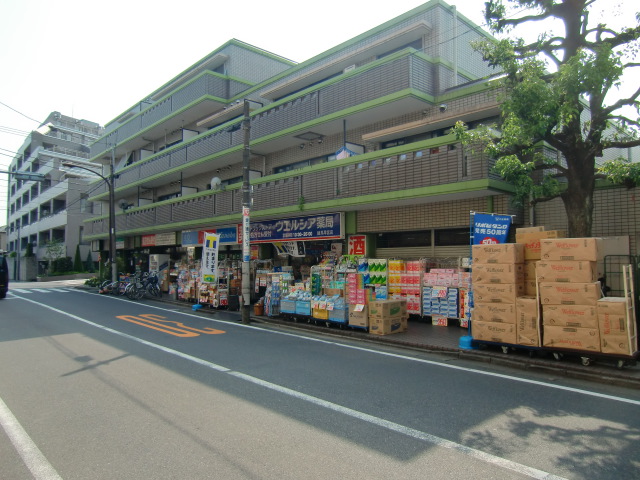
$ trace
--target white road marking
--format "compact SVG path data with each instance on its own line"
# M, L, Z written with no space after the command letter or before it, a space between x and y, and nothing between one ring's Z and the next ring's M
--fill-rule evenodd
M640 400L636 400L560 385L503 374L454 365L447 363L376 350L369 348L341 343L331 340L309 337L300 334L271 330L253 325L247 325L239 323L233 323L235 327L254 329L273 334L288 336L308 341L317 342L337 346L343 348L352 349L378 355L386 356L441 367L518 382L541 386L548 388L576 393L584 395L636 405L640 406ZM226 320L207 317L191 314L187 312L180 312L182 315L205 320L224 325L228 325L230 322ZM144 307L164 311L169 311L169 309L146 304ZM110 298L114 300L128 302L128 300L114 296L107 296L103 298ZM83 293L96 294L92 292L87 292L80 290ZM49 308L48 306L33 302L44 307ZM66 312L59 311L69 316Z
M24 300L41 306L84 323L170 354L199 364L206 367L278 392L351 417L437 446L454 450L462 454L527 476L534 479L555 480L564 480L564 477L560 477L544 471L515 462L442 438L343 406L245 374L234 371L226 367L159 345L93 322L73 314L28 299Z
M36 480L62 480L62 479L27 433L1 398L0 399L0 423L16 450L31 473Z

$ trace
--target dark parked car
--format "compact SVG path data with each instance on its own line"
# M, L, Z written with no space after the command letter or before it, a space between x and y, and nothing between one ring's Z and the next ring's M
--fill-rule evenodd
M5 298L9 288L9 274L8 270L7 259L4 253L0 252L0 299Z

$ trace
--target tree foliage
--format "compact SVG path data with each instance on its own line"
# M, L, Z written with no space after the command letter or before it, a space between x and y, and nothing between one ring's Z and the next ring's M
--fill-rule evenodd
M616 30L602 23L589 22L589 18L597 2L599 7L612 9L610 5L594 0L490 0L485 3L485 17L492 33L507 36L501 40L485 41L475 45L488 63L504 73L495 86L501 90L502 127L500 136L490 136L488 131L467 131L463 124L458 124L454 130L465 143L484 142L488 153L497 159L496 170L506 180L514 185L516 198L522 203L534 203L561 197L567 214L570 236L591 236L593 195L597 178L606 178L617 183L634 184L640 179L638 167L620 159L596 163L608 150L640 146L639 128L640 124L640 87L624 98L610 99L619 90L624 74L635 73L640 64L635 62L640 36L640 13L631 21L634 25ZM527 42L517 36L524 24L547 25L543 21L559 21L565 30L562 35L541 34L535 41ZM553 151L560 155L549 155Z

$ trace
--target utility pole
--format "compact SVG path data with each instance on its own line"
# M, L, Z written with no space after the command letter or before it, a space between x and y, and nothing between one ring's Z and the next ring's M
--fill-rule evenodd
M242 265L241 304L242 324L250 324L250 218L251 198L249 169L250 171L250 118L249 101L244 98L243 121L243 129L244 133L243 152L242 219L242 254L243 258Z

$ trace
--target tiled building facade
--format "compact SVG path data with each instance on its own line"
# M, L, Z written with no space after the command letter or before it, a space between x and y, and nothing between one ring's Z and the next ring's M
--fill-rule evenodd
M174 246L180 248L180 232L231 227L241 222L244 130L242 126L244 101L250 105L250 166L252 193L252 222L326 213L340 213L344 218L344 235L368 234L378 257L467 256L470 212L492 212L515 215L515 224L536 223L559 229L566 225L560 203L539 204L532 220L530 212L514 208L510 202L511 187L490 171L494 162L480 152L461 146L447 130L459 119L471 126L496 123L500 113L496 93L482 79L494 74L470 44L488 35L445 2L433 0L298 65L235 39L231 40L106 125L105 134L91 146L91 161L104 164L105 174L114 163L117 213L116 228L120 250L142 249L141 236L152 234L175 234ZM635 202L633 192L617 189L598 192L594 234L630 235L635 253L635 224L622 214L619 222L602 212L605 199L622 203L626 209ZM88 239L105 241L108 233L107 208L85 225ZM393 236L410 232L415 241L394 247ZM96 184L98 193L91 200L107 204L107 187ZM342 159L338 153L345 145L354 155Z

